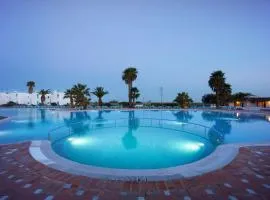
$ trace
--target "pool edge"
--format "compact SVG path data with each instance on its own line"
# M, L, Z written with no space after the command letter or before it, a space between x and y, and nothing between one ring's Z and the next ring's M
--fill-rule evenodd
M60 156L52 150L50 142L47 140L42 140L38 141L31 141L29 148L29 152L32 157L37 161L51 168L72 174L86 176L92 178L107 179L112 180L149 181L153 181L170 180L182 178L190 178L195 176L199 176L204 174L210 172L220 169L232 162L239 152L239 148L247 146L270 146L270 143L252 144L253 143L230 144L224 144L217 147L214 152L202 159L195 162L179 166L166 168L156 169L145 169L141 170L135 169L117 169L98 167L89 165L81 164L77 162L72 161Z

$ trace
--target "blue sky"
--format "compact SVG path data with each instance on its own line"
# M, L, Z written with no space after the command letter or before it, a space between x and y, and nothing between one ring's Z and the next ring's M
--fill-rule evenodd
M156 0L118 1L83 1L23 0L19 1L9 0L0 0L0 67L1 71L0 90L13 90L22 91L26 90L25 83L29 80L35 80L38 89L45 88L64 90L79 82L85 83L92 89L97 86L104 86L110 93L105 99L127 100L127 87L121 79L122 70L131 65L136 66L139 72L138 79L134 84L141 90L141 99L159 101L159 87L163 86L165 100L172 101L178 92L187 91L194 100L199 101L202 95L210 92L208 85L208 77L213 70L222 69L226 74L227 80L232 86L233 92L245 91L264 96L270 96L270 1L266 0L196 0L168 0L160 1Z

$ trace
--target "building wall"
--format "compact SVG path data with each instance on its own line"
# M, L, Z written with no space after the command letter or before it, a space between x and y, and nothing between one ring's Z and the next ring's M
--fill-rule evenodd
M266 107L270 108L270 101L267 101L266 103Z
M41 103L41 95L40 95L37 93L30 94L28 93L16 92L13 92L9 93L0 93L0 105L2 105L7 103L10 101L12 101L19 104L32 105L39 105L37 104ZM64 93L62 92L57 92L55 91L48 95L46 95L46 97L45 104L50 105L51 103L55 103L59 105L65 105L69 103L69 99L64 99Z
M260 102L254 103L250 101L244 101L243 104L244 107L264 107L264 104L268 109L270 106L270 101ZM237 101L236 106L241 106L242 102L238 102ZM230 105L228 106L234 106L234 103L232 102L228 104Z

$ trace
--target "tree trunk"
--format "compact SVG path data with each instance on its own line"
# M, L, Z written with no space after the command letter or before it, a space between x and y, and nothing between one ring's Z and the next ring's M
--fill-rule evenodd
M70 105L72 109L74 106L73 99L74 98L70 97Z
M42 95L41 97L41 101L42 105L44 105L45 99L45 95Z
M102 101L101 97L98 97L98 104L101 108L102 104Z
M219 92L216 92L216 108L219 108L220 106L220 99Z
M28 93L31 94L33 93L33 87L29 87L28 89Z
M129 108L133 107L132 106L132 100L131 96L132 98L131 94L132 82L129 82L128 86L128 90L129 104Z

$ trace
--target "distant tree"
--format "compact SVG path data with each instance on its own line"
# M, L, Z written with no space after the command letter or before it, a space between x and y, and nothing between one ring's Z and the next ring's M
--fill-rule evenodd
M184 92L180 93L178 93L176 98L175 98L174 102L177 102L181 108L186 108L190 107L190 106L193 101L189 96L188 93Z
M137 87L132 87L131 90L131 96L133 105L135 105L136 98L137 99L138 99L140 95L139 91Z
M71 89L67 89L64 94L64 98L69 98L70 102L70 107L73 108L74 106L74 99L73 101L74 97L74 91Z
M235 107L236 105L237 100L238 101L241 102L241 106L243 106L243 103L242 103L245 99L246 97L252 95L251 93L237 92L239 93L234 93L231 97L231 99L234 103Z
M202 98L202 102L205 104L216 104L216 95L214 94L205 94Z
M231 85L226 83L225 83L221 91L220 96L221 97L220 100L220 104L222 105L226 105L230 102L232 89L231 90Z
M120 103L116 100L112 100L108 102L111 104L116 104Z
M33 93L35 85L35 82L33 81L28 81L26 85L28 88L28 93L31 94Z
M225 75L222 71L218 70L219 71L214 71L211 75L209 79L208 83L211 89L215 92L216 96L216 107L218 107L226 102L228 96L230 96L231 90L231 85L227 84L226 81Z
M41 89L39 93L41 96L41 103L43 106L46 99L46 95L50 94L50 92L51 94L50 89L44 90L43 88L42 91Z
M79 107L83 107L85 110L87 107L90 103L90 90L87 86L87 85L79 83L78 84L73 86L72 91L74 94L75 106Z
M122 80L125 81L125 82L128 86L128 95L129 103L129 107L132 107L132 97L131 93L132 85L133 81L135 81L137 77L138 72L136 68L132 67L128 67L130 68L127 68L123 71L122 76Z
M98 99L98 105L101 106L102 106L102 97L106 95L107 93L108 95L108 91L104 91L104 88L102 87L96 87L94 91L94 92L91 93L94 94Z

